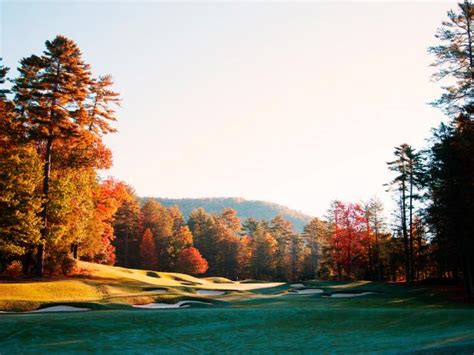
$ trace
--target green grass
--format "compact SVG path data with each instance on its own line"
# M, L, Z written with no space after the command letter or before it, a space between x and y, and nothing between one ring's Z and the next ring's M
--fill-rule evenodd
M0 353L62 353L66 352L161 353L203 352L212 353L362 353L372 352L391 353L407 352L472 354L474 350L474 309L473 305L449 302L449 294L446 290L381 283L304 282L306 286L324 289L325 293L374 291L379 293L355 298L325 298L318 295L288 295L290 285L286 284L258 290L239 289L238 284L218 283L217 286L234 286L234 291L218 297L200 297L195 292L195 287L170 283L176 282L176 277L186 281L203 283L206 289L216 285L213 279L191 279L187 276L163 273L150 284L143 281L147 271L127 271L108 267L98 273L108 273L108 279L94 272L88 279L75 280L102 292L99 300L80 301L62 302L50 301L39 305L66 304L90 308L95 311L78 313L25 314L0 314ZM168 310L143 310L130 307L130 303L145 303L150 301L175 302L183 299L206 300L214 305ZM153 289L160 280L167 293L149 295L147 289ZM18 293L9 292L9 298L22 298ZM0 299L7 298L1 292L4 285L0 285ZM129 274L129 278L122 278L123 274Z

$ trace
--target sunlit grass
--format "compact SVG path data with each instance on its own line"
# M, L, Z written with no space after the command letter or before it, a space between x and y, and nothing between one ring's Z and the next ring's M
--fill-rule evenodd
M196 293L196 288L218 290L243 291L258 287L270 287L278 284L239 284L225 278L218 277L204 278L197 278L186 274L158 272L109 266L84 262L78 262L79 273L72 278L66 279L52 279L48 281L8 282L0 282L0 311L29 311L49 304L64 303L91 302L102 304L139 304L162 301L171 302L186 297L190 298L199 297ZM165 295L149 291L161 288L167 289Z

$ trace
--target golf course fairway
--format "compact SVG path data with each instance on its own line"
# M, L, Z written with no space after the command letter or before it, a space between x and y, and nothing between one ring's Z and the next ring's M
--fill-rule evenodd
M237 283L226 280L198 279L185 275L180 276L162 273L153 278L155 284L147 284L147 279L133 275L147 272L100 266L85 279L76 279L102 294L102 299L94 299L94 292L84 293L86 299L19 302L18 285L0 283L0 302L7 297L2 288L10 290L8 301L3 300L3 312L17 312L0 314L0 353L62 353L66 352L161 353L222 353L362 353L371 352L394 353L412 352L431 353L461 353L472 354L474 350L474 306L448 301L445 292L425 287L409 287L397 284L359 282L347 283L311 281L298 285L295 289L319 289L319 293L297 293L291 284ZM48 307L61 306L84 311L78 312L57 312L32 313L17 307L35 304L47 312ZM132 305L178 304L182 307L159 309L136 308ZM197 289L224 290L224 294L216 292L196 293ZM49 287L60 281L50 281ZM251 285L261 285L254 290ZM94 267L85 263L84 268ZM128 273L130 278L122 278ZM184 282L184 286L174 282Z

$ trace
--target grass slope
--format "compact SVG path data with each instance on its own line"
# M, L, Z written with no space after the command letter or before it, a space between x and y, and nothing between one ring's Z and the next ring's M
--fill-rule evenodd
M186 274L158 272L117 267L83 262L78 262L80 273L76 277L67 279L54 279L46 281L11 282L0 282L0 311L28 311L52 304L63 303L91 302L101 305L149 303L155 301L162 301L171 302L185 297L190 298L200 297L195 292L199 289L237 291L246 291L259 288L279 285L279 283L250 283L240 284L224 278L197 278ZM166 289L166 294L157 294L151 291L159 289Z

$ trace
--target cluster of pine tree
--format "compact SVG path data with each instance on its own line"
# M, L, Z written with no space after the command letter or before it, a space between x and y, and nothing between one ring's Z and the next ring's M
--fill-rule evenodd
M447 121L434 130L429 149L418 151L405 143L396 148L394 161L389 163L389 168L397 174L391 184L399 206L397 213L398 221L394 233L401 245L404 279L411 282L430 277L463 280L469 297L474 297L474 92L474 4L470 1L466 0L458 5L457 11L448 11L448 20L443 22L436 36L441 43L428 49L437 58L433 65L437 70L434 79L447 83L440 98L432 104L442 109L447 117Z
M127 195L125 186L112 180L99 181L96 171L111 166L111 153L102 142L102 136L115 131L109 124L116 120L111 105L119 103L118 94L111 90L112 80L110 76L92 78L90 67L82 59L81 52L74 41L58 35L54 40L46 42L43 54L26 57L20 61L18 69L19 75L12 82L11 89L1 88L0 96L0 271L4 271L13 262L21 266L23 274L41 276L45 273L68 272L73 264L71 256L77 256L80 245L82 258L114 264L114 255L111 243L113 232L111 225L112 217ZM5 84L8 68L0 65L0 84Z

